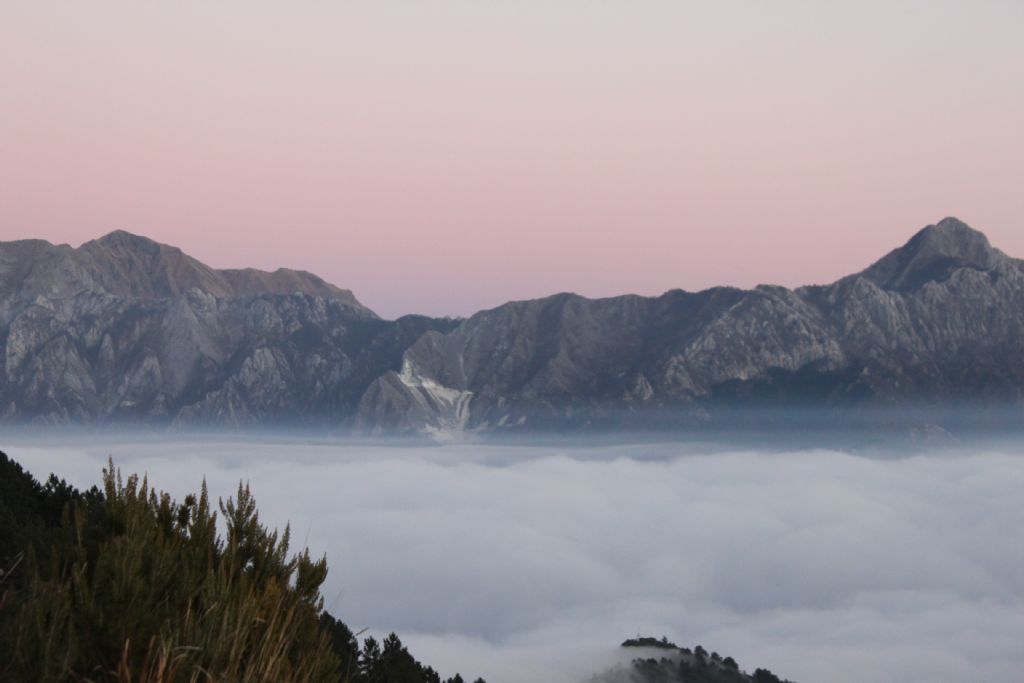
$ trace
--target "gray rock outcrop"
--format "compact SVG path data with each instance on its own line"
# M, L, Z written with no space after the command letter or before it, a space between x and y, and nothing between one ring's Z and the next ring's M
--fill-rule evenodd
M830 285L795 289L762 285L752 290L716 288L700 292L670 291L658 297L623 296L595 301L571 294L509 304L476 314L448 333L428 332L405 353L402 368L375 380L361 401L358 422L364 429L495 429L533 427L695 426L745 407L765 409L808 408L847 411L883 406L952 406L958 404L1020 406L1024 384L1024 265L991 247L983 234L950 217L921 231L906 244L863 271Z
M346 291L301 271L214 270L172 248L128 233L116 232L76 249L33 240L0 244L0 334L4 362L0 382L0 415L7 421L74 423L127 420L170 425L343 424L350 418L367 386L387 369L400 366L402 352L427 330L448 330L454 322L413 316L384 322Z
M699 292L671 291L657 297L625 296L594 300L570 294L509 303L462 320L408 316L395 321L381 320L348 292L303 271L214 270L173 248L120 231L75 249L32 240L0 243L0 419L10 422L87 422L128 420L171 425L318 424L356 429L364 433L502 431L555 428L689 427L724 421L742 407L781 409L810 406L844 415L865 408L969 403L1019 411L1024 387L1024 264L991 247L984 235L952 217L930 226L868 268L829 285L790 289L766 285L749 290L720 287Z

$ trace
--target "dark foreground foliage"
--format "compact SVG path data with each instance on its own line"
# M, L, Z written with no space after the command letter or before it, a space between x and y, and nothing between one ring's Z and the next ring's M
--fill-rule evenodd
M218 504L227 535L218 535L216 517L205 487L179 504L133 475L124 480L112 464L103 471L103 488L81 492L53 476L42 485L0 452L0 681L39 683L442 683L438 673L416 661L393 633L381 643L367 637L361 648L353 631L324 611L319 589L327 574L326 560L312 558L307 550L291 554L288 528L281 534L262 526L249 488L240 484L236 496ZM447 683L463 683L458 675Z

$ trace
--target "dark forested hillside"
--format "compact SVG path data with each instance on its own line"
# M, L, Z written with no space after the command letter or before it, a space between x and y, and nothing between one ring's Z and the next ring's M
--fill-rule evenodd
M255 503L248 489L240 486L236 496L213 507L205 488L179 503L133 475L125 479L111 466L103 472L103 488L81 492L53 476L42 485L0 452L0 661L0 680L33 683L441 683L438 673L414 659L394 633L381 642L366 637L361 647L350 628L324 611L319 589L328 572L325 560L289 551L289 530L279 533L260 525ZM216 518L221 514L227 535L217 535ZM457 675L447 683L462 683Z

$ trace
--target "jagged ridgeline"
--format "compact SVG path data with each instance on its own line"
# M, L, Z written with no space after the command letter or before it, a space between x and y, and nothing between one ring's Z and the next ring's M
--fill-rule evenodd
M801 287L714 288L698 292L673 290L656 297L624 296L596 300L570 294L513 302L458 320L411 316L383 321L346 291L302 271L214 270L173 248L120 231L76 248L36 240L0 243L0 341L5 355L0 375L0 420L11 422L137 422L174 425L318 424L370 433L471 431L513 433L539 429L731 428L752 410L760 421L766 408L797 416L796 408L814 408L832 421L854 423L875 406L898 425L955 427L963 403L987 408L972 414L1011 425L1021 423L1024 374L1024 264L992 247L985 235L950 217L926 228L868 268L828 285ZM950 415L918 418L915 408L950 407ZM865 420L876 429L881 418L868 412Z
M0 452L0 681L39 683L441 683L438 673L414 659L394 633L382 642L366 637L361 648L350 628L324 611L319 589L327 574L326 560L290 551L288 529L280 534L261 525L251 492L240 485L236 496L214 506L205 488L178 503L135 476L124 478L112 465L103 471L102 487L81 492L53 475L42 485ZM223 537L217 531L217 515L222 515ZM462 683L457 675L447 683Z

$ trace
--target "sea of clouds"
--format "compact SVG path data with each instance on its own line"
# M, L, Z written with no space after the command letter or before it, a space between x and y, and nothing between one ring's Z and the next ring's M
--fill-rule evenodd
M263 520L276 526L291 521L294 543L328 555L330 573L324 592L327 608L355 629L398 633L416 656L444 673L483 676L491 683L577 683L622 659L617 643L642 633L734 656L743 668L766 667L797 682L1018 681L1024 676L1024 445L865 456L825 450L786 452L730 451L669 444L525 446L468 444L424 447L303 441L290 438L79 438L21 435L0 439L0 447L40 478L54 471L80 487L96 483L109 455L123 471L147 472L152 482L180 498L206 478L213 496L233 495L241 478L251 483Z

